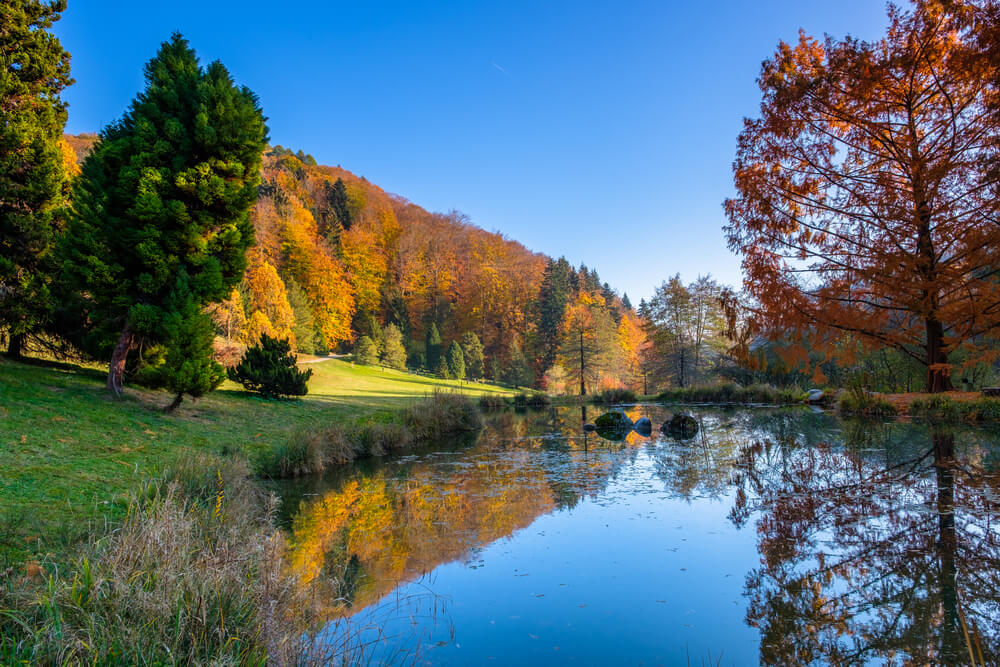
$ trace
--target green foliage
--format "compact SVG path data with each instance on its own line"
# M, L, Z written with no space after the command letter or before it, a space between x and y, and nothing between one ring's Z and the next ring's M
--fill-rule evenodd
M508 406L508 402L505 397L494 394L483 394L479 399L479 405L482 410L489 411L494 411L503 409Z
M354 359L356 363L367 365L377 365L379 362L379 355L377 346L369 336L362 336L359 340L355 348Z
M485 373L484 360L484 353L482 344L477 335L473 332L468 332L463 335L460 343L464 357L466 376L470 379L477 380L483 378Z
M436 376L442 379L452 379L450 370L446 356L441 356L439 361L435 372Z
M72 82L70 75L70 54L63 49L58 39L48 30L66 8L65 0L43 3L36 0L10 0L0 4L0 330L6 329L11 339L11 352L17 354L22 337L37 330L47 318L51 303L47 262L60 224L58 211L64 204L68 186L60 144L67 113L59 93Z
M657 397L658 401L664 403L703 403L726 404L789 404L802 403L805 399L804 393L797 388L777 388L766 385L752 385L745 387L732 383L719 383L721 384L664 390Z
M381 359L382 364L390 368L401 370L405 369L407 356L403 341L402 333L396 325L390 323L385 328L383 332L383 345Z
M549 259L544 272L536 307L536 315L538 324L537 335L537 347L540 367L546 369L552 366L556 359L560 342L560 329L572 289L573 268L563 256L556 260Z
M446 359L448 368L449 378L453 379L462 380L466 379L466 369L464 353L460 345L457 341L453 341L448 350Z
M246 264L245 252L254 239L249 213L256 199L260 165L267 129L255 94L235 85L225 67L219 61L202 68L186 40L175 34L145 67L146 85L121 120L105 128L85 163L74 197L74 212L60 248L62 297L80 330L76 342L91 353L105 358L117 339L133 348L162 340L163 325L170 314L169 295L180 272L186 273L191 297L200 306L223 300L243 275Z
M332 187L327 190L327 195L330 206L340 227L345 231L350 230L353 223L353 217L347 192L345 182L339 177Z
M878 417L891 417L896 415L897 411L893 405L879 396L869 393L859 393L847 391L841 396L838 405L838 410L843 416Z
M982 398L972 401L957 401L946 395L936 394L925 398L914 399L910 404L909 411L912 416L921 418L936 422L947 422L962 421L982 423L993 423L1000 422L1000 399Z
M516 344L512 344L510 350L510 357L507 363L500 371L500 380L515 387L526 386L530 386L534 381L535 377L533 372L520 347Z
M435 323L432 322L426 333L425 346L425 360L426 368L431 371L437 372L442 358L442 342L440 334Z
M248 348L239 364L229 371L229 378L249 391L259 393L267 398L278 398L284 396L303 396L308 392L307 383L312 374L312 370L300 371L296 365L296 359L287 340L279 340L265 335L261 336L259 345Z
M634 403L638 400L634 391L625 389L608 389L594 396L593 401L597 404L612 405Z
M515 408L525 408L529 407L536 408L542 408L551 404L551 398L546 394L542 392L533 392L529 393L523 392L514 396L513 402Z
M184 394L198 398L217 388L226 378L225 369L212 358L212 345L214 337L214 328L210 317L199 306L187 289L182 273L176 292L171 296L169 310L163 324L163 334L167 351L160 373L165 387L176 395L169 409L174 409L179 405Z
M290 275L284 282L289 304L292 309L294 317L293 333L296 341L297 351L306 354L312 354L316 352L315 341L315 326L311 306L305 293Z

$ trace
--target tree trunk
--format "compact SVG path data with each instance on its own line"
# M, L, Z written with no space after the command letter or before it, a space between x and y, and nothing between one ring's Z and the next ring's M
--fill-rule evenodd
M173 400L168 406L164 408L164 413L170 413L174 411L181 404L183 400L183 393L178 393Z
M580 396L586 396L585 379L585 363L584 338L582 328L579 333L580 371Z
M119 398L122 394L124 372L128 354L135 346L135 335L131 328L130 324L127 322L120 336L119 340L114 349L109 367L109 372L107 382L107 387L110 392Z
M926 330L927 392L936 393L952 390L951 373L951 368L948 362L948 355L943 343L943 327L940 321L929 319L925 322Z
M22 356L25 340L25 336L22 334L11 334L9 338L7 356L16 359Z

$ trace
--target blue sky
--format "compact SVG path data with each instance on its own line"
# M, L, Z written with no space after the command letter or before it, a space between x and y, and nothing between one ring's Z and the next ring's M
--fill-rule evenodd
M603 279L637 300L677 271L687 280L707 272L732 285L740 282L739 261L724 246L722 200L732 192L730 169L743 116L756 115L760 97L755 81L762 60L771 54L780 39L794 40L800 27L811 34L876 38L885 27L885 5L877 0L721 2L433 2L284 2L177 0L167 3L137 3L118 0L73 0L55 31L72 54L75 85L64 94L70 105L68 132L95 131L120 116L142 84L142 66L173 30L185 34L204 61L223 60L238 81L256 91L269 118L272 142L312 153L320 163L340 165L433 211L460 210L485 229L499 231L532 249L597 268Z

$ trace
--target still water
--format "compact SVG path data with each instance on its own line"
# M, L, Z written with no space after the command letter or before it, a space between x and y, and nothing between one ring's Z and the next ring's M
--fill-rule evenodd
M593 407L496 414L479 437L387 461L375 461L281 488L292 566L302 581L318 586L331 620L319 640L348 648L372 663L465 664L866 665L997 664L1000 653L1000 432L904 423L852 422L802 408L694 411L701 428L694 438L678 441L655 430L672 413L658 405L625 408L630 418L651 417L655 433L612 441L582 433L581 424L600 414Z

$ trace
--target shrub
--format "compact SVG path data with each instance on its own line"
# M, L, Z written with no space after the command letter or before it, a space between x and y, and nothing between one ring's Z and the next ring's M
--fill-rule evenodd
M508 406L508 400L503 396L495 394L483 394L479 399L479 404L480 408L486 411L492 411L504 409Z
M973 422L995 422L1000 421L1000 399L981 398L974 401L964 402L957 401L946 395L938 394L923 398L917 398L912 401L909 409L911 415L934 421L958 421L963 420Z
M229 370L229 378L233 381L239 383L247 390L258 393L268 398L278 398L284 396L301 396L307 393L307 381L311 377L312 369L301 371L296 367L296 359L287 340L279 340L262 334L260 345L248 348L241 361L236 367Z
M597 404L612 405L618 404L635 403L638 399L634 391L619 388L617 389L607 389L593 397L593 402Z
M546 394L542 392L521 392L513 397L514 407L521 409L529 407L536 408L540 408L545 407L551 404L551 398Z
M896 408L890 403L877 395L848 391L841 396L838 405L838 411L845 416L878 417L891 417L897 414Z

